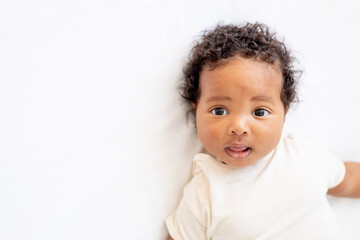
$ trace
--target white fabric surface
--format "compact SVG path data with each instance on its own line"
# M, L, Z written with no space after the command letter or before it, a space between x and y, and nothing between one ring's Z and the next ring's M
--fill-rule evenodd
M201 148L191 124L186 123L184 110L176 90L182 67L192 45L201 31L218 23L235 23L247 21L261 21L271 26L289 45L299 60L299 65L305 70L299 90L301 103L285 117L288 128L321 143L345 161L360 161L359 95L360 83L359 57L360 53L359 2L355 0L332 0L326 1L298 0L292 1L220 0L75 0L71 1L25 0L0 0L0 239L35 240L118 240L164 240L168 236L164 220L178 203L184 186L191 174L192 157ZM339 221L342 240L358 240L360 236L360 199L329 198Z
M207 154L201 153L194 157L193 177L184 190L184 195L178 207L167 219L167 224L169 231L175 240L210 239L217 240L264 239L289 240L287 239L300 240L306 239L321 240L339 239L337 222L326 197L327 190L339 184L343 179L345 172L345 166L341 160L312 143L299 141L291 135L284 134L277 148L267 156L249 167L243 168L236 168L226 165Z

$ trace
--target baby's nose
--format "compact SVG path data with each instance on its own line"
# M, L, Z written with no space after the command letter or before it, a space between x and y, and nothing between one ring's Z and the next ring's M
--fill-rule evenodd
M230 124L228 131L228 134L235 134L239 136L241 135L248 134L249 132L249 126L248 119L244 116L242 117L238 117L233 119Z

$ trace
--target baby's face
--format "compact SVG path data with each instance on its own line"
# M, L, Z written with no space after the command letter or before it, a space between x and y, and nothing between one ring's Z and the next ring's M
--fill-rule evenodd
M285 117L285 113L284 106L280 98L280 94L282 86L282 76L279 66L239 57L234 58L229 62L212 70L207 67L201 72L200 81L200 89L201 95L196 105L196 120L198 136L203 146L220 160L231 166L238 167L245 167L251 165L271 152L277 145L280 139Z

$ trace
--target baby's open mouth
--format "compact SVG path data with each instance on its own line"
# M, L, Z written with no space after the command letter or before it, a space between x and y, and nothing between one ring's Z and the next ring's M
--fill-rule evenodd
M225 150L229 156L235 159L240 160L245 158L249 156L252 150L251 148L244 145L231 145L227 147L226 146Z

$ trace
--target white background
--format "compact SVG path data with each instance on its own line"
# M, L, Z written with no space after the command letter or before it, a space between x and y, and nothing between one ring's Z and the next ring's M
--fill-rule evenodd
M235 23L260 21L269 25L284 38L299 60L299 65L305 70L300 87L300 105L287 116L287 128L318 141L344 160L360 161L359 99L360 83L359 5L356 0L322 1L305 0L291 1L224 1L186 0L114 1L74 0L60 1L38 0L1 0L0 5L0 240L109 239L166 239L164 219L179 201L183 185L189 180L192 156L200 146L191 126L187 127L184 114L176 89L182 66L194 41L201 31L218 23ZM360 200L330 198L339 220L343 240L360 239Z

